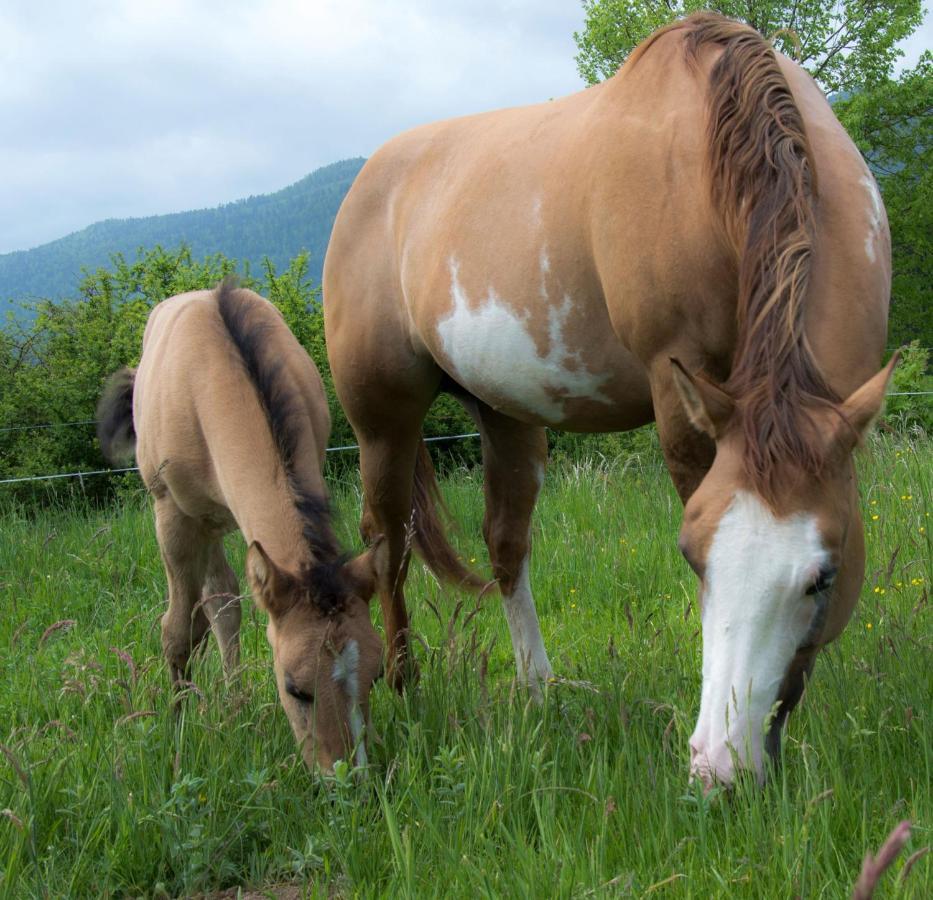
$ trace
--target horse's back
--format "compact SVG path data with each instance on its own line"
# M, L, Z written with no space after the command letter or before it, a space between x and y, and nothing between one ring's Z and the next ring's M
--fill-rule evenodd
M215 516L230 508L235 494L249 493L250 472L266 460L272 469L278 456L265 411L253 383L219 312L217 291L196 291L169 298L155 307L146 326L134 397L134 419L137 435L137 456L144 481L170 493L178 504L192 516ZM292 413L298 426L300 449L296 465L309 484L317 484L331 424L326 398L319 372L271 303L253 292L237 289L248 306L247 319L264 358L270 359L294 398Z
M325 266L325 315L329 353L338 387L351 383L357 394L366 388L364 372L410 371L416 360L430 360L470 393L517 419L581 430L616 429L638 424L651 416L649 381L674 355L725 378L733 356L737 325L737 273L742 249L731 244L709 185L708 76L721 51L715 46L703 50L695 67L689 64L679 31L661 34L607 82L561 100L436 123L402 134L381 148L363 168L338 214ZM820 344L842 329L860 347L885 330L885 247L876 247L877 267L866 272L865 236L884 232L872 178L819 92L797 66L779 57L812 135L820 191L811 318L824 323ZM820 302L820 293L833 293L840 280L851 284L852 303ZM865 199L857 212L850 211L853 188ZM841 376L852 362L841 358L837 367Z
M520 420L602 430L638 424L650 418L650 399L642 368L614 335L593 250L587 216L595 185L580 176L590 156L602 153L588 138L603 89L599 87L560 100L435 123L398 136L378 151L361 171L337 217L325 267L324 287L328 350L338 383L363 369L405 369L407 359L430 360L471 394ZM602 362L600 371L587 371L582 357L597 352Z

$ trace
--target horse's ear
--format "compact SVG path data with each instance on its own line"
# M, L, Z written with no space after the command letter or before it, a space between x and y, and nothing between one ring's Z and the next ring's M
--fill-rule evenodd
M677 359L671 358L673 381L688 418L693 426L715 440L721 436L734 410L734 401L725 391L701 375L691 375Z
M894 353L888 364L856 390L845 400L840 409L844 421L838 426L835 437L838 448L848 453L865 438L881 411L887 389L900 358L899 351Z
M369 602L375 592L377 577L375 561L375 552L384 539L384 535L379 535L373 542L369 548L346 564L344 570L356 595L365 602Z
M266 553L259 541L253 541L248 548L246 560L246 571L249 584L256 602L272 616L281 616L293 605L294 597L295 580L289 573L278 567Z

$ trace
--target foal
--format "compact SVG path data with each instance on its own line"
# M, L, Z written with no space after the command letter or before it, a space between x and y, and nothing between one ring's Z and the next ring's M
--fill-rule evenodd
M162 646L176 688L186 679L190 656L212 628L221 650L226 676L238 665L241 615L237 580L224 555L222 535L239 528L248 543L246 574L256 602L270 614L267 629L280 697L307 764L330 770L335 760L354 752L358 765L367 762L362 730L368 715L368 694L382 666L382 644L369 619L368 601L374 589L369 551L347 563L333 535L321 468L331 423L320 375L273 305L253 292L224 283L215 290L186 293L161 302L148 318L139 368L122 370L111 376L98 406L98 433L104 453L113 460L135 453L143 478L153 498L157 535L168 581L168 610L162 618Z

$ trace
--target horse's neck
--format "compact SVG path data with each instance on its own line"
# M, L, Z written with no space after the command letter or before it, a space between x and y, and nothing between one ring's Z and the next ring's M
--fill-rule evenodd
M291 571L296 571L311 561L310 551L303 530L303 521L295 505L294 498L280 473L273 479L243 479L250 483L230 498L229 505L247 544L257 540L266 552L278 565Z

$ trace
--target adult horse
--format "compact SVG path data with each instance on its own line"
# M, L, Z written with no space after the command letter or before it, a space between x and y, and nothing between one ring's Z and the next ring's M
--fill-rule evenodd
M157 305L147 321L139 367L114 374L98 405L98 432L104 453L113 460L135 451L142 477L153 499L157 536L168 581L168 609L162 620L162 647L176 687L186 683L190 656L212 629L221 648L225 674L231 675L239 656L240 602L236 576L225 558L222 535L238 528L248 543L247 574L256 602L270 614L267 629L281 701L308 765L329 769L339 756L365 763L364 727L370 689L382 666L382 644L370 621L368 603L374 588L370 551L350 562L341 552L332 531L326 490L321 471L331 420L319 372L271 302L225 281L216 291L197 291L173 297Z
M655 419L670 475L685 506L680 547L701 580L703 680L698 722L691 738L691 773L705 781L732 782L735 763L764 774L764 749L777 752L782 722L799 699L818 650L840 633L853 611L863 576L865 552L851 452L879 409L892 366L877 372L885 342L891 255L885 214L872 176L811 78L750 28L715 15L697 14L653 34L607 82L557 101L437 123L405 133L378 151L363 168L338 215L324 268L325 326L336 389L361 444L365 533L386 535L374 561L390 647L389 674L399 682L409 658L403 591L411 493L423 416L439 390L460 396L482 430L486 508L484 531L521 673L534 683L551 676L529 585L530 519L545 465L545 426L578 431L625 430ZM450 561L427 558L437 571Z

